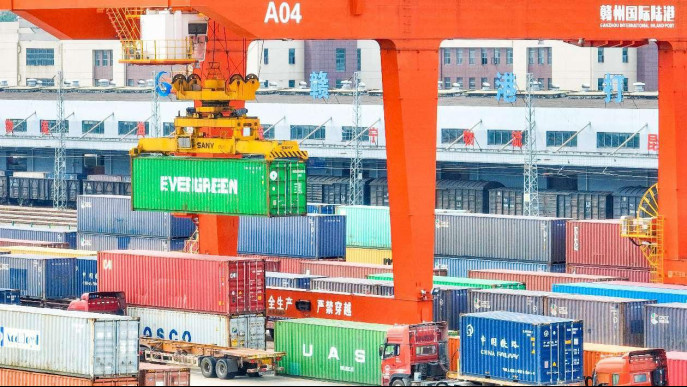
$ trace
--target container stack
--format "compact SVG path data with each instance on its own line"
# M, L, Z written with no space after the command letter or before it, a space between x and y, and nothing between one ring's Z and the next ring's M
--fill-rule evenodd
M346 217L346 229L345 233L346 245L346 262L359 263L383 265L390 265L393 263L391 249L390 215L388 207L368 206L339 206L336 210L338 214Z
M594 221L569 221L567 227L567 247L566 260L568 273L615 276L623 277L636 282L649 282L650 273L648 263L639 246L635 245L630 239L621 237L619 220L596 220Z
M0 315L3 349L0 353L0 385L101 385L132 386L137 384L139 368L138 358L139 342L139 322L129 317L35 308L10 305L0 305ZM11 337L22 337L21 341L11 341Z
M172 340L177 340L228 347L241 347L265 349L265 281L264 260L257 259L190 254L173 252L137 251L100 251L98 257L99 281L99 291L122 291L126 294L129 316L140 318L140 335ZM207 329L213 325L218 329Z
M161 212L131 211L131 197L127 196L105 195L83 195L78 197L78 249L85 250L144 250L167 251L183 251L185 240L191 236L196 228L190 219L173 217L170 213Z
M0 238L4 239L37 241L42 242L58 243L71 249L76 248L77 242L77 232L76 227L70 227L43 225L39 226L0 224Z
M469 278L508 281L514 281L524 283L527 290L538 291L552 291L554 284L576 283L583 282L599 282L622 281L626 279L617 277L584 275L580 274L554 273L508 270L469 270Z

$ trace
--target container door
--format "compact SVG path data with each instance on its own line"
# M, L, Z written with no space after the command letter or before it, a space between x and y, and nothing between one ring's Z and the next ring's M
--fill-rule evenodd
M139 347L139 321L134 321L121 320L116 322L117 324L117 367L116 372L120 375L134 375L138 373L139 366L138 363L139 359L138 355Z
M10 268L9 272L10 278L9 284L9 288L16 289L20 290L22 296L27 296L27 269L18 269Z
M117 368L117 346L116 321L95 321L94 324L95 335L94 340L94 357L93 361L94 371L94 376L98 376L115 375Z

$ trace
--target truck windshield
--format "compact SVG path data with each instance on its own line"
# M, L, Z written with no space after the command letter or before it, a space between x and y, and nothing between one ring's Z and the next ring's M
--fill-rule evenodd
M386 345L385 348L383 356L384 360L385 359L399 355L399 345Z
M416 355L419 356L428 356L435 355L437 351L437 350L436 346L432 345L428 346L420 346L416 347Z

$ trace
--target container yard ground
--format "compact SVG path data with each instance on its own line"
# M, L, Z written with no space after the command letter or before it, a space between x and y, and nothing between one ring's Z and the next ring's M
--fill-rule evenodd
M277 375L279 376L267 376L260 378L254 378L238 377L232 380L208 379L203 377L199 369L191 369L191 386L278 386L349 386L354 384L346 384L329 382L310 379L306 379Z

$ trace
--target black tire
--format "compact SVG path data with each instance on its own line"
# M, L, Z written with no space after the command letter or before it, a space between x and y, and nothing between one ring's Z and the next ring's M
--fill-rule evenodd
M405 386L407 385L404 379L400 378L396 378L398 379L395 379L391 382L391 386Z
M201 359L200 366L202 375L206 378L217 378L216 369L216 359L212 357L205 357Z
M261 377L261 375L257 372L255 373L247 373L248 377L257 378Z
M270 337L274 340L274 329L269 329L267 330Z
M229 372L229 368L228 361L225 359L218 359L216 365L215 370L218 378L220 379L227 380L233 379L236 377L236 373L232 372Z

